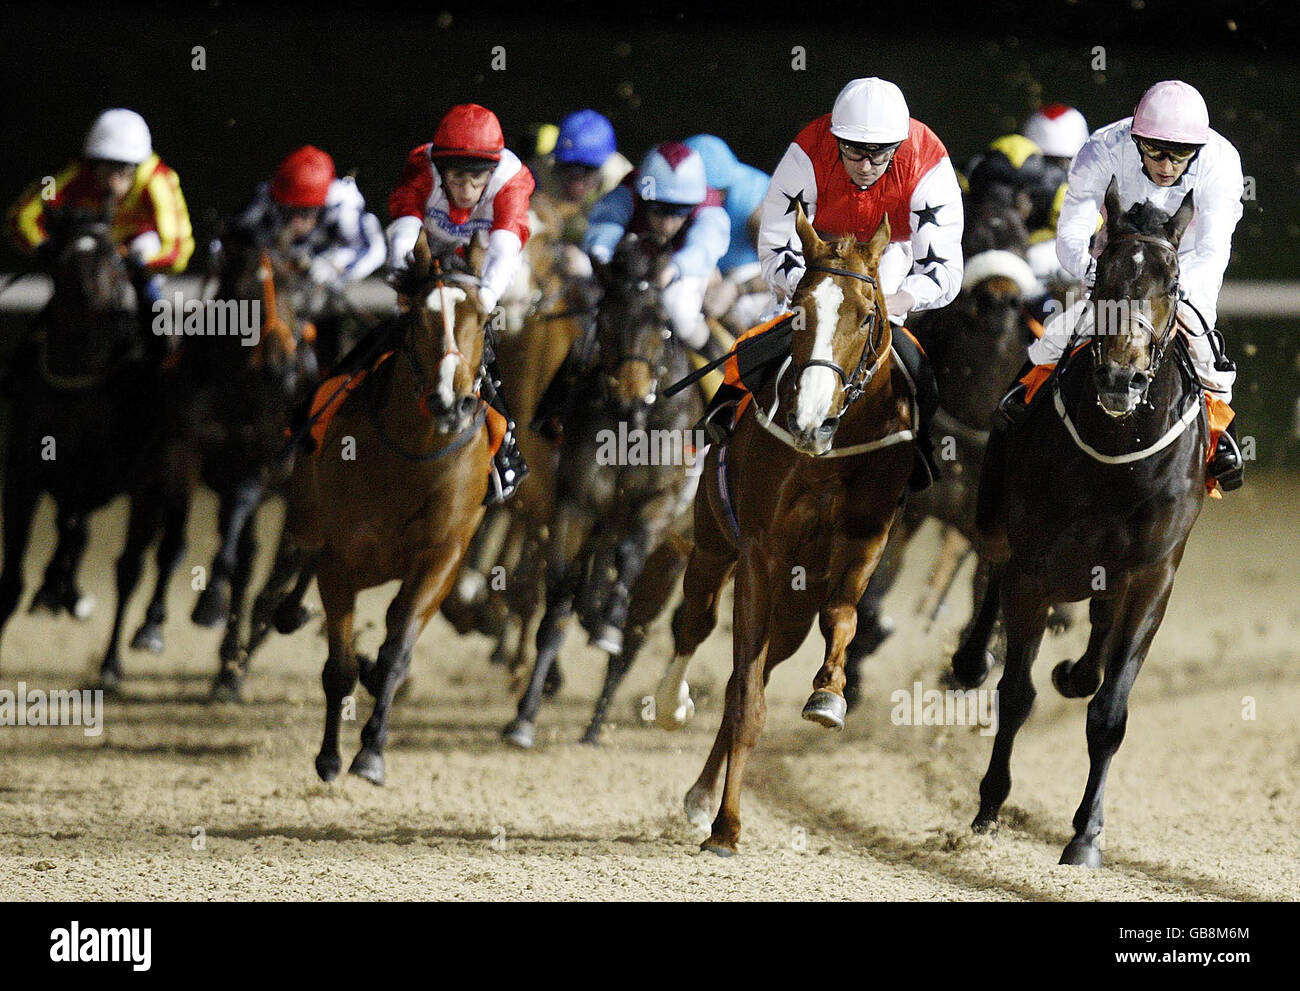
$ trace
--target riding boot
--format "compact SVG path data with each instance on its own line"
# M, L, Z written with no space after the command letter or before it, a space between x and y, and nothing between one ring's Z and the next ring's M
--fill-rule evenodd
M1223 491L1234 491L1242 486L1244 478L1244 460L1236 436L1235 418L1221 433L1216 449L1208 468L1209 474L1218 481Z
M893 346L901 359L914 387L919 422L915 426L914 450L915 454L913 470L908 487L914 492L924 490L940 477L941 473L933 457L933 448L930 436L930 427L938 407L938 389L932 367L919 346L909 334L902 332L893 334Z
M505 419L506 431L501 444L493 459L489 487L483 501L484 506L492 506L503 502L512 495L529 470L516 439L516 424L510 414L505 402L496 360L491 328L486 331L483 352L483 365L481 377L481 397Z
M1019 423L1027 413L1028 407L1026 403L1027 387L1022 380L1035 366L1032 361L1027 361L1016 375L1008 390L998 404L993 421L993 431L1004 430Z
M747 394L746 390L725 382L718 387L696 428L704 431L713 445L720 447L727 445L735 426L735 415L740 403Z

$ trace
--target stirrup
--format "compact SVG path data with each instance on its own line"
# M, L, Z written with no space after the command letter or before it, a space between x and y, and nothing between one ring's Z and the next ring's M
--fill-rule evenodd
M1014 426L1023 420L1028 411L1028 404L1024 401L1028 390L1023 382L1017 381L1013 386L999 402L997 408L997 414L1005 426Z
M700 427L713 445L721 447L727 444L735 428L735 412L739 405L739 400L729 400L720 404L715 408L706 412L700 423ZM725 418L719 415L725 413Z
M1209 472L1218 482L1223 491L1233 491L1242 487L1244 480L1244 459L1234 438L1225 430L1220 436L1214 455L1210 461Z

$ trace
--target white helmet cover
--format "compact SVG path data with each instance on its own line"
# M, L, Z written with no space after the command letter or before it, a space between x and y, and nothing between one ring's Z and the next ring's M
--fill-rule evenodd
M875 77L854 79L842 89L834 103L831 116L831 134L840 139L861 144L892 144L907 139L910 125L910 113L902 92L894 83Z
M83 150L84 157L91 159L141 164L152 155L151 135L147 124L139 114L127 109L117 108L104 111L96 120L88 133Z
M1090 134L1086 120L1077 109L1059 103L1046 106L1035 112L1025 124L1022 134L1037 144L1045 155L1054 157L1073 158L1086 142Z

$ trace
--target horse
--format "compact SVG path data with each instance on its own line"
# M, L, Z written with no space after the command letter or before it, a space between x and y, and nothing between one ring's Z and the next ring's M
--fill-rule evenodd
M132 306L132 283L106 218L62 210L49 217L50 240L43 253L51 260L54 292L38 333L20 349L7 451L3 503L4 567L0 577L0 629L9 620L21 597L23 560L29 539L30 524L40 493L48 492L56 503L60 539L32 609L42 605L85 618L89 601L77 587L76 572L85 545L87 516L124 492L131 501L125 546L116 563L116 601L112 634L99 668L102 687L113 691L122 679L120 648L125 608L140 576L143 554L161 527L164 532L157 551L158 578L146 617L132 639L132 648L161 652L167 582L183 555L186 503L167 484L162 470L164 438L164 370L145 352L140 319Z
M887 217L864 246L850 236L824 243L798 208L795 225L807 265L793 298L791 358L746 408L727 447L709 450L694 508L694 544L683 580L683 598L673 617L674 655L656 691L655 722L668 729L683 725L694 709L685 677L690 658L715 626L721 587L736 572L733 618L733 671L727 685L724 716L704 768L684 799L687 818L695 825L712 830L701 848L726 857L735 852L740 832L739 799L745 764L759 737L766 715L765 687L771 670L798 649L816 616L827 645L802 717L830 728L842 728L846 706L843 694L845 652L856 631L856 607L881 556L911 471L916 413L904 370L891 354L892 335L877 277L879 259L891 239ZM716 787L724 759L727 773L720 808L713 818Z
M935 413L932 435L937 438L943 473L928 489L910 495L858 608L858 631L847 652L845 697L851 709L859 700L861 663L890 637L894 627L881 608L900 571L909 542L927 518L937 519L944 526L944 538L930 584L946 590L967 554L973 551L978 559L972 579L973 602L981 603L988 578L991 549L975 524L977 483L988 437L988 420L1007 383L1022 365L1025 348L1035 339L1025 308L1025 295L1035 281L1025 258L1029 238L1019 207L1005 187L993 184L979 201L967 197L963 245L966 275L961 293L948 307L921 313L910 326L935 371L940 407ZM1062 627L1068 624L1068 612L1055 621ZM934 595L942 603L943 590Z
M482 519L490 460L485 403L478 395L485 313L477 293L485 249L477 240L466 251L467 268L453 255L433 260L426 236L421 232L403 291L413 302L389 337L395 348L343 401L326 428L317 454L297 458L290 486L287 532L302 559L313 561L326 619L328 655L321 678L326 697L325 733L314 765L322 781L333 781L340 772L339 733L343 704L360 677L376 705L361 734L362 745L348 771L381 786L385 780L384 754L394 694L407 675L414 644L451 588L471 538ZM394 580L402 582L386 613L386 635L375 661L357 658L353 645L354 604L359 591Z
M178 378L184 385L177 406L177 423L169 453L171 470L189 492L201 478L219 497L219 546L191 615L192 622L205 627L226 626L219 652L221 665L212 685L214 699L237 701L246 669L247 653L242 649L241 632L249 583L258 548L254 520L266 495L286 484L293 464L292 450L285 442L292 410L313 388L318 374L309 327L295 316L294 292L303 287L300 270L277 245L234 230L224 238L216 302L245 323L244 313L255 308L256 317L234 334L228 327L210 327L208 333L187 338L181 353Z
M1123 213L1113 178L1105 197L1107 243L1099 256L1092 301L1101 301L1094 336L1068 353L1021 420L1006 436L1006 460L987 458L980 485L990 511L981 513L1002 549L986 598L1001 607L1007 642L1005 666L998 688L1000 718L972 829L983 834L996 828L999 812L1010 790L1010 756L1015 735L1028 716L1035 694L1030 674L1052 602L1089 599L1090 637L1081 659L1059 663L1052 672L1053 685L1067 698L1090 697L1086 732L1091 766L1084 795L1073 821L1074 835L1059 858L1062 864L1100 867L1104 786L1111 761L1126 732L1128 696L1162 619L1186 542L1204 500L1209 429L1199 384L1176 331L1179 268L1178 245L1195 209L1191 191L1170 216L1143 202ZM988 673L974 650L953 658L954 675L967 686L976 687ZM1119 318L1102 320L1108 309Z
M650 242L630 234L623 239L610 262L594 266L604 292L597 314L598 371L592 389L576 397L567 414L556 481L555 510L546 562L546 608L536 635L536 660L515 717L502 731L505 741L526 750L535 744L535 724L546 680L565 639L565 626L576 602L595 644L609 654L606 688L601 692L606 703L628 667L623 657L623 637L632 590L674 518L683 512L690 500L691 469L698 454L689 429L704 412L698 393L690 390L667 399L658 396L662 385L683 377L692 369L686 350L672 336L659 303L658 278L670 255ZM584 739L595 743L601 720L594 718ZM639 442L644 459L635 454Z

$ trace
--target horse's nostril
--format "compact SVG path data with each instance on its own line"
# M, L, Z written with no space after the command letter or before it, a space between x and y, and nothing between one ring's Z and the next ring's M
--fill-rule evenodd
M474 408L478 401L475 396L466 395L461 398L459 405L460 412L463 414L469 414Z
M1141 390L1146 388L1149 382L1149 375L1141 371L1137 371L1133 373L1131 381L1131 387Z
M832 416L826 418L819 429L823 433L827 434L834 433L838 426L840 416Z

